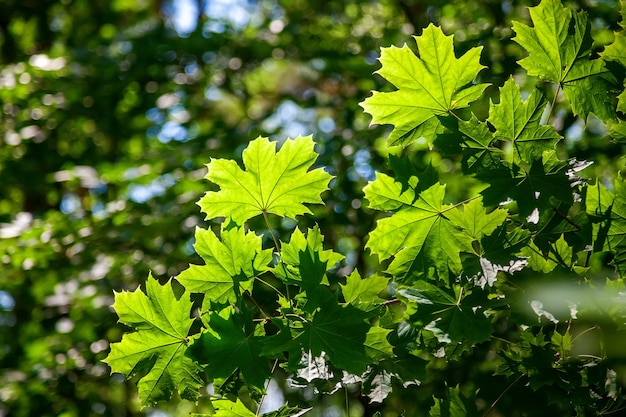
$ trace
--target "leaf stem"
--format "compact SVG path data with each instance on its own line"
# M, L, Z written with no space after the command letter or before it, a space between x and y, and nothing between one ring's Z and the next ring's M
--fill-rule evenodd
M284 294L274 286L258 277L255 277L255 280L257 280L262 283L274 290L278 295L284 298L286 298Z
M267 395L266 393L265 394L263 394L259 402L255 416L259 417L261 409L261 408L264 401ZM275 370L278 363L278 359L276 359L273 365L270 373L273 374ZM271 378L270 377L265 385L264 390L266 392L267 392L267 389L271 380Z
M276 249L280 256L280 246L278 240L272 227L269 221L269 219L266 210L263 210L262 213L269 230L272 236Z
M486 411L483 415L482 417L486 417L492 410L500 400L512 386L518 382L525 374L522 374L512 382L494 401Z
M546 119L546 124L549 124L550 119L554 108L556 103L557 98L561 88L561 84L559 82L557 85L557 89L555 93L550 107L549 112Z
M267 318L269 318L272 317L265 313L265 312L252 295L249 291L247 291L244 293L248 295L248 296L259 310L264 317Z

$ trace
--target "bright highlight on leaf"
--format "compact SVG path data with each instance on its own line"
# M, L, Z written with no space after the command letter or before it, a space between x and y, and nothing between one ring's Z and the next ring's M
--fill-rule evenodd
M529 8L533 28L519 22L513 22L513 29L516 33L514 40L528 51L529 56L519 61L520 65L527 70L528 74L557 83L562 88L570 103L574 113L585 119L590 112L607 123L615 119L615 111L606 94L610 88L612 81L602 59L590 60L592 41L587 15L584 11L576 12L563 6L560 0L542 0L538 6Z
M211 303L223 304L235 302L238 294L246 290L251 290L252 284L251 279L268 269L268 265L272 257L272 250L262 250L262 238L251 232L244 232L243 228L234 227L228 230L221 230L221 241L211 229L196 228L194 249L205 260L205 265L192 265L178 275L177 280L184 285L187 291L205 294L204 309L208 309Z
M251 141L243 153L244 171L233 160L214 159L207 165L208 171L206 178L218 185L221 190L208 192L198 203L208 219L219 217L229 217L240 225L247 220L265 212L293 218L300 214L311 213L304 203L322 203L320 194L327 189L331 176L321 168L310 170L317 158L314 148L314 143L311 136L287 139L277 153L275 143L261 137Z
M169 285L162 286L150 275L146 284L146 294L140 291L116 293L114 307L120 322L135 328L137 332L124 334L120 343L112 343L110 353L104 361L110 365L113 372L120 372L129 378L136 375L140 376L138 384L140 398L144 406L151 405L162 400L169 400L175 388L183 398L195 401L198 396L198 390L202 382L198 375L200 367L184 354L187 349L189 332L194 319L189 318L192 305L188 295L177 299Z
M540 157L544 151L552 150L557 141L562 137L551 126L539 124L547 103L540 92L535 89L526 100L522 101L520 90L511 76L500 90L500 102L496 104L491 103L489 121L496 129L494 136L499 139L510 143L512 150L510 161L518 164L522 161L531 162Z
M376 72L399 89L393 92L375 92L361 103L364 110L371 115L373 123L394 125L394 129L387 140L390 146L400 145L405 146L422 136L432 143L437 133L442 131L442 127L438 117L449 115L453 110L463 108L479 98L488 84L470 85L484 66L479 63L482 47L472 48L459 58L454 55L453 35L446 36L440 28L430 24L423 32L421 36L415 36L420 56L416 56L406 44L401 48L394 47L382 48L380 60L382 68Z

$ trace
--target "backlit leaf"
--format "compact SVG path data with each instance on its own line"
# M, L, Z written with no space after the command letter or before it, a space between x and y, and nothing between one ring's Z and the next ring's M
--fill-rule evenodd
M526 100L522 101L520 90L511 76L500 90L500 100L498 104L491 103L489 121L496 129L494 136L498 139L510 143L512 156L508 160L518 164L521 160L531 162L540 157L544 151L552 150L557 141L562 137L550 126L540 124L540 120L547 104L539 90L533 90Z
M250 290L253 282L249 280L267 270L272 256L272 250L262 250L262 238L251 232L244 232L243 228L235 227L227 230L221 230L221 241L211 229L196 228L196 241L194 245L195 251L205 260L205 265L192 265L178 275L177 279L189 292L205 293L205 308L212 302L221 304L234 303L241 290Z
M519 22L513 22L513 29L516 33L514 40L528 51L529 56L519 61L520 65L527 70L528 74L557 83L561 86L570 103L574 113L584 118L591 112L604 121L615 120L615 113L611 103L606 97L611 83L604 77L608 72L602 60L590 60L592 41L587 15L584 11L576 12L569 8L563 7L560 0L542 0L538 6L529 8L533 28Z
M120 322L135 328L137 332L124 334L120 343L112 343L110 353L104 361L110 365L113 372L119 372L130 378L138 373L140 377L138 384L139 396L143 405L151 405L162 400L169 400L174 389L184 398L194 401L198 398L198 389L202 383L198 375L200 367L184 354L187 349L189 332L193 321L190 317L192 305L188 296L177 299L170 285L161 286L150 274L146 283L146 294L139 290L131 292L125 291L116 293L114 307Z
M437 116L445 116L456 109L466 107L481 96L487 84L470 85L480 71L484 68L479 62L482 47L472 48L459 58L455 57L452 36L445 36L441 29L430 24L421 35L415 37L420 56L416 56L406 44L402 47L382 48L380 60L382 66L378 73L395 86L399 90L391 92L375 92L360 104L372 117L372 123L391 124L395 127L388 139L389 146L401 145L405 146L422 136L431 143L442 128Z
M331 176L320 168L309 170L317 159L312 138L309 136L286 140L277 153L276 143L261 137L251 141L243 153L244 171L233 160L214 159L207 165L208 171L206 178L218 185L221 190L207 192L198 203L208 219L219 217L229 217L239 224L264 212L294 218L299 214L312 213L303 203L322 203L320 194L327 189Z

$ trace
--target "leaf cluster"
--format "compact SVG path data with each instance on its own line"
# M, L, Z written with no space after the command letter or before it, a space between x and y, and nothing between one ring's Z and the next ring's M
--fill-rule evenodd
M624 399L612 362L620 357L606 345L624 334L623 283L626 265L626 187L618 174L613 181L583 176L589 162L562 156L562 134L553 120L557 99L583 121L596 117L616 143L624 141L624 87L623 32L616 32L614 42L595 55L588 16L565 7L557 0L545 0L530 9L531 25L514 21L515 40L528 54L518 64L542 86L526 90L511 76L499 89L499 100L490 103L487 117L479 118L471 107L489 85L475 80L483 68L479 46L456 57L452 38L432 24L416 37L417 55L407 46L382 48L379 73L398 90L374 93L360 104L376 123L393 125L387 141L391 175L380 172L363 190L369 209L382 213L370 235L365 248L379 259L382 270L363 278L356 269L344 277L336 270L344 256L324 247L324 237L318 225L304 230L297 227L286 238L275 233L273 220L311 214L308 204L319 204L333 176L315 164L317 157L311 136L288 139L279 148L265 137L252 140L242 155L243 168L233 160L211 159L206 177L219 189L207 192L198 203L207 219L223 218L219 231L196 229L195 250L205 263L188 267L164 287L149 276L145 291L116 293L115 309L121 321L137 330L113 345L106 363L129 378L138 375L142 404L170 399L174 388L185 398L196 400L200 386L212 383L219 399L214 401L216 415L258 416L267 382L280 368L296 388L308 385L327 393L355 383L372 402L383 402L398 387L420 386L431 379L438 369L486 349L492 357L489 372L507 383L505 391L477 402L482 387L450 379L432 399L431 415L464 416L490 412L507 391L521 385L543 395L563 413L585 415L592 410L618 411ZM446 187L432 171L419 171L411 161L412 145L425 139L430 151L459 162L464 178L473 185L464 201L451 201ZM594 347L578 341L599 328L604 336ZM285 408L266 415L300 415L307 410ZM267 229L250 231L251 219L261 216ZM173 288L180 284L184 289L179 297ZM239 398L234 403L221 397Z

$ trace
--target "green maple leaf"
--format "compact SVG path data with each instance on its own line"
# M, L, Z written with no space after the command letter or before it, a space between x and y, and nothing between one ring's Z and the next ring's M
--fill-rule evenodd
M592 112L603 121L611 121L615 119L615 113L612 104L607 99L606 92L610 90L611 82L606 79L609 75L602 59L590 60L592 40L587 16L585 12L574 12L569 8L563 7L560 0L542 0L538 6L529 8L533 28L519 22L513 22L513 29L516 33L514 40L528 51L529 56L519 61L520 65L527 70L528 74L559 84L570 102L573 112L586 119L588 113Z
M454 55L453 36L445 36L441 29L430 24L423 32L421 36L414 36L421 57L416 56L406 44L401 48L393 47L381 49L381 69L376 72L393 84L399 90L391 92L375 92L360 104L366 112L372 115L372 123L391 124L395 127L388 139L389 146L401 145L405 146L422 136L431 143L442 128L437 116L445 116L457 109L466 107L481 96L488 84L469 85L484 67L479 62L482 47L472 48L459 58Z
M536 210L540 213L544 210L552 211L550 207L552 198L565 203L571 203L573 199L570 179L567 174L570 166L565 162L559 160L553 150L543 154L541 159L534 160L529 168L523 169L514 164L512 169L504 168L479 173L477 177L491 186L481 192L484 202L490 206L496 206L505 201L509 198L517 202L520 215L528 216Z
M603 59L618 62L623 66L626 67L626 37L623 30L619 32L615 32L615 40L603 50L600 55ZM624 29L626 29L626 3L622 0L621 3L621 13L622 19L619 25Z
M586 190L586 196L585 201L586 211L589 215L603 217L612 205L614 200L614 194L605 187L599 179L597 179L595 185L587 185Z
M544 151L553 150L556 143L561 137L552 126L540 125L540 120L547 104L543 95L535 88L525 101L522 101L520 90L511 76L500 90L500 104L491 103L489 121L496 129L494 136L498 139L510 143L512 156L508 159L514 163L518 163L522 160L527 162L531 162L540 157Z
M437 286L425 281L417 281L410 287L400 289L398 293L402 297L407 300L408 304L407 314L412 322L421 324L425 329L433 332L440 343L463 343L471 345L490 339L492 332L491 319L483 314L488 307L485 299L478 302L471 296L468 291L463 291L463 287L455 285L451 288L445 288L441 286Z
M479 240L484 236L489 235L499 226L504 222L508 214L506 210L498 208L488 213L482 203L482 198L476 198L463 205L461 210L453 210L447 213L447 217L454 223L465 231L467 235L474 239Z
M257 326L252 321L244 312L236 312L234 307L228 307L219 312L211 312L206 319L206 328L190 347L188 354L200 363L206 364L206 370L210 378L228 378L236 369L240 371L248 386L264 389L265 380L270 377L270 370L267 360L260 356L262 341L265 335L262 324Z
M319 284L329 285L326 273L328 270L334 268L343 258L344 256L331 250L323 250L323 237L317 225L313 229L309 229L306 236L298 229L296 228L292 234L289 243L283 244L281 248L281 263L274 268L274 272L277 277L287 283L297 285L305 290L312 291L321 285Z
M379 295L382 291L386 289L390 279L377 275L373 275L363 279L356 269L346 279L346 284L341 286L341 291L343 295L345 303L352 305L367 312L377 304L383 301Z
M268 269L268 265L272 258L272 249L262 250L262 238L251 232L245 232L243 228L235 227L227 230L223 229L221 233L221 242L211 229L196 228L194 249L205 260L205 265L192 265L178 275L177 279L188 291L205 294L204 305L208 308L210 303L226 304L235 302L241 289L250 291L253 283L251 279Z
M256 417L255 413L251 411L238 399L234 402L226 399L222 399L218 400L214 400L211 402L215 410L215 413L210 415L206 414L199 415L197 416L230 417Z
M626 184L619 179L615 181L615 196L610 217L610 226L607 235L607 246L614 254L613 264L621 277L626 276Z
M354 374L362 374L372 359L367 355L380 351L380 334L373 334L374 338L370 337L370 346L366 349L365 345L371 326L366 320L372 317L372 313L360 310L350 305L340 306L336 299L321 307L310 319L303 319L294 322L278 319L272 319L273 323L279 328L278 334L265 339L262 354L272 356L282 356L283 351L289 353L289 369L297 369L299 361L303 354L307 354L313 357L318 357L325 353L332 364L336 367Z
M612 137L618 142L625 143L626 141L626 121L621 121L618 123L612 124L610 129L609 134ZM626 108L626 94L624 94L624 100L622 100Z
M486 123L478 120L473 114L469 121L460 121L458 125L458 131L464 135L465 139L461 144L463 158L462 162L464 171L470 173L474 173L486 169L490 169L496 166L500 165L500 161L502 150L494 146L495 139L493 134L489 129Z
M554 270L559 265L566 267L570 267L572 262L572 249L561 234L561 236L557 241L550 245L549 250L544 253L531 241L519 254L526 259L529 267L535 271L544 273L548 273Z
M312 138L309 136L286 140L278 152L276 152L276 142L271 142L266 138L259 137L250 143L243 153L244 171L233 160L213 159L207 164L208 172L206 178L218 185L221 190L207 192L198 203L208 219L219 217L231 217L238 225L264 212L294 218L299 214L311 213L304 203L322 203L320 194L327 189L331 176L320 168L309 170L317 159Z
M124 291L115 294L114 308L119 317L120 322L135 328L137 332L124 334L120 343L112 343L110 353L104 361L110 366L113 372L119 372L129 378L137 374L141 375L138 383L139 397L144 406L152 405L161 400L169 400L174 389L184 398L194 401L198 398L198 389L202 383L198 375L200 368L194 361L185 356L188 342L189 331L194 320L190 318L192 303L188 297L177 299L169 285L162 286L150 275L146 284L146 294L138 290L131 292Z
M429 416L433 417L469 417L478 415L475 404L476 402L474 398L466 398L460 391L458 386L454 388L447 387L443 398L434 397L434 405L431 407Z
M429 267L434 267L439 274L446 277L449 270L455 273L460 272L461 266L459 253L472 247L470 239L461 229L446 217L446 213L455 207L443 204L445 185L436 184L419 194L417 199L412 190L406 191L402 206L390 217L379 220L376 227L370 234L366 247L383 260L395 256L394 260L387 271L396 277L407 276L409 271L421 271L426 274ZM365 196L369 201L371 193L381 188L378 184L378 174L377 179L364 188ZM386 203L372 208L391 207ZM389 182L384 176L380 176L382 182ZM407 205L404 201L416 201Z

